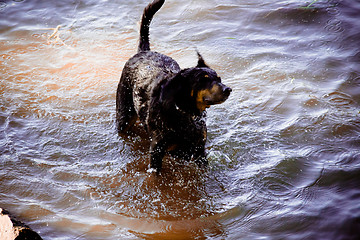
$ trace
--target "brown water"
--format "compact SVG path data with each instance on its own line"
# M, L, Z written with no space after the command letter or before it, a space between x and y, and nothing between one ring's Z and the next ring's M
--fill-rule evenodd
M45 239L309 239L359 239L360 233L360 2L356 0L318 0L305 9L312 1L209 0L183 1L168 0L154 19L150 30L153 49L171 56L184 68L196 65L196 47L205 59L223 78L223 82L234 89L227 102L208 109L209 140L207 147L210 166L207 170L169 158L164 161L164 173L158 179L146 172L149 162L147 142L138 137L123 139L118 136L115 127L115 92L123 64L137 49L138 21L147 0L85 1L0 0L0 207L8 209L27 223ZM52 36L58 25L63 26Z

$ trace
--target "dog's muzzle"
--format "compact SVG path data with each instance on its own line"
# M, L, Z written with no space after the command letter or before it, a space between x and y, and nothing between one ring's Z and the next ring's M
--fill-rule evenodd
M212 88L210 92L211 92L211 94L204 96L204 101L207 105L211 105L218 104L222 103L227 100L229 96L232 91L232 89L221 83L216 83Z

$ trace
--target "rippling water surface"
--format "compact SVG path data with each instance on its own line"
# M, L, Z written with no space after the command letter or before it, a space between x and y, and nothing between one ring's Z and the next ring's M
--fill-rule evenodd
M151 29L151 41L153 49L171 56L184 68L196 65L196 47L203 54L205 59L223 78L223 82L234 89L226 103L209 108L207 121L209 133L207 149L210 165L208 169L199 169L196 165L166 158L162 175L157 178L146 172L149 162L147 142L138 137L120 138L115 129L115 92L124 62L136 52L140 14L149 0L83 1L0 0L0 207L8 209L28 224L45 239L359 239L360 232L360 2L356 0L283 1L207 0L178 1L168 0L154 19Z

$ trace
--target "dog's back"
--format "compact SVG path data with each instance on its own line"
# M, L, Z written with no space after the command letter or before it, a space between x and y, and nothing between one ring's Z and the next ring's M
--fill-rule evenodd
M133 100L134 108L138 116L142 122L147 124L148 111L150 100L150 98L155 87L159 85L160 81L164 81L171 78L179 72L180 68L176 61L169 57L165 55L155 52L148 51L144 51L137 54L129 60L125 67L126 71L127 79L134 90L133 96Z
M145 8L142 17L140 32L140 36L138 49L138 53L128 60L124 67L119 86L118 85L116 108L118 123L118 128L120 132L127 130L125 125L129 125L136 120L136 116L140 118L141 122L145 123L147 120L148 105L153 88L158 85L160 80L168 79L177 74L181 69L175 60L165 55L155 52L150 51L149 34L149 25L155 13L161 8L165 1L166 0L155 0ZM119 115L120 112L127 112L128 114L123 114ZM133 91L133 94L128 94Z

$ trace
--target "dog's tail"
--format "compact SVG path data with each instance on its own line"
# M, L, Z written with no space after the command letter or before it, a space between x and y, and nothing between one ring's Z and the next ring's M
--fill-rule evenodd
M144 10L142 17L141 25L140 30L140 40L138 50L139 52L144 51L150 51L149 34L149 29L150 23L153 17L157 11L161 8L165 1L166 0L155 0L147 6Z

